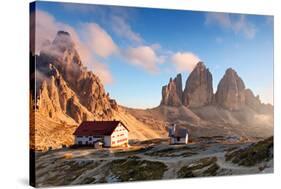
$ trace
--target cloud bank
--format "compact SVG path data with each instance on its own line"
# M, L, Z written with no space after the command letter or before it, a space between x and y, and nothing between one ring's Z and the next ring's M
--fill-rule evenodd
M173 64L175 65L177 71L180 72L191 72L193 70L196 65L200 60L196 55L190 52L178 52L174 54L171 59Z
M118 51L118 47L117 46L114 42L109 34L102 28L97 24L95 23L85 23L87 24L82 24L83 32L87 39L86 41L89 48L93 50L97 55L104 58L109 56L117 52Z
M57 31L61 30L68 31L71 35L71 37L75 44L84 65L98 75L104 84L110 84L114 82L113 77L108 65L102 62L106 61L106 58L113 55L122 57L126 63L141 69L152 74L160 72L160 65L164 63L166 64L166 68L169 68L178 72L190 72L200 60L194 53L188 52L173 52L164 49L158 44L148 44L143 41L145 41L138 33L134 31L126 20L120 16L112 15L112 19L111 26L113 32L129 43L121 48L114 41L110 34L106 30L96 23L92 22L88 23L80 23L78 29L74 29L72 26L59 22L50 14L41 10L36 10L36 53L38 54L45 45L49 43L55 38ZM167 60L172 60L168 62Z
M205 24L208 25L216 25L224 29L228 29L232 31L237 34L240 33L247 38L250 39L254 38L256 34L256 28L254 24L249 21L245 15L231 15L227 13L207 13L206 15Z
M35 14L35 32L36 30L35 39L35 53L39 54L41 49L42 49L55 38L57 31L61 30L68 31L71 35L71 37L76 46L81 58L83 64L99 76L103 83L108 84L113 83L113 78L108 66L101 62L92 54L105 58L117 52L118 48L106 31L99 26L95 23L82 23L81 25L82 37L80 37L74 28L66 24L57 21L53 16L46 12L41 10L36 10Z
M161 64L163 61L156 53L154 49L152 47L148 46L140 46L136 47L131 47L124 51L123 55L128 59L129 63L140 67L148 71L149 72L153 73L158 71L158 64Z
M125 21L122 17L118 16L112 16L112 27L114 32L120 36L124 38L126 38L131 41L135 43L141 43L143 40L140 35L132 30L131 26L127 23Z

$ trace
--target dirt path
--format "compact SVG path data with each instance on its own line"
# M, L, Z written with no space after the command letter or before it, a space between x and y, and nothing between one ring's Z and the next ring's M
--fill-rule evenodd
M225 159L223 155L221 158L220 156L217 160L217 163L221 168L226 169L239 170L244 171L242 170L248 171L252 171L250 170L254 171L258 170L258 167L254 166L255 167L247 167L241 166L225 161Z

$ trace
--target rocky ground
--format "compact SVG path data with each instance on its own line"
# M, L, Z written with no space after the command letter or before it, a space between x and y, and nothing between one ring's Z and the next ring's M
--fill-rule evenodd
M69 148L62 149L44 152L36 152L36 185L39 187L96 183L110 183L128 181L135 181L182 178L214 176L266 173L273 173L273 137L257 143L236 143L222 142L220 136L217 140L204 140L186 145L169 145L167 139L157 139L146 141L132 143L131 146L125 149L120 148L108 149L101 149L81 148L77 149Z

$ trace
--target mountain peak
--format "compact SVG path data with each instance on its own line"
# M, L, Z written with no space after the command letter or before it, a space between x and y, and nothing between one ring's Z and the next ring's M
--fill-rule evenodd
M178 73L175 79L176 80L180 80L181 82L182 78L182 77L181 73Z
M74 42L72 40L70 33L69 33L65 31L58 31L56 36L52 44L55 47L62 52L63 52L68 49L73 49L74 47Z
M225 71L225 75L228 75L233 74L237 75L237 73L233 68L229 68Z
M185 89L183 93L183 103L185 106L194 107L199 107L207 105L211 103L213 98L213 97L212 74L210 72L206 67L203 62L199 61L193 70L190 74L186 82Z
M168 85L163 86L162 89L162 99L161 104L163 105L176 106L180 106L182 103L182 79L181 74L177 74L176 78L172 79L171 77L168 84Z
M70 36L70 33L69 32L60 30L60 31L57 32L57 35L61 35Z
M223 107L228 109L231 110L237 110L241 108L241 107L245 105L245 97L244 93L245 89L245 85L243 81L238 75L234 69L230 68L228 68L220 82L219 82L217 91L215 95L216 97L216 102Z
M61 116L56 113L59 112L73 119L76 123L80 123L82 120L86 120L92 118L100 119L101 118L111 118L113 115L113 110L109 96L107 96L104 88L98 77L91 72L84 68L78 52L75 47L75 43L72 41L70 33L63 31L58 31L55 38L48 48L41 52L37 60L37 64L36 69L44 76L44 80L48 80L52 77L56 78L56 82L52 82L52 88L48 85L46 88L47 92L43 95L38 93L39 98L48 100L49 101L38 106L38 112L44 112L49 111L49 114L53 116L56 115ZM59 99L55 102L51 101L52 98ZM115 103L113 107L118 107ZM40 86L40 82L38 82L38 86Z
M201 61L200 61L196 64L195 68L206 68L205 64Z

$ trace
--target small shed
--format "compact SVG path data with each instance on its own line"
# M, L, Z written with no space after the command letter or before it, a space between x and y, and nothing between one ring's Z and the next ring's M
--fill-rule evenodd
M169 128L169 134L170 140L170 144L187 144L188 142L188 130L185 128L179 127L178 125L174 124L173 123L172 127Z

